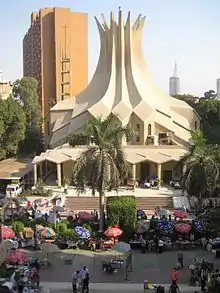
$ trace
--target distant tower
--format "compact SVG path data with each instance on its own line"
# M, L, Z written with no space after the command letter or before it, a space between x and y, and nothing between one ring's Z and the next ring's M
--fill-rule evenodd
M174 95L178 95L180 92L180 81L178 76L177 67L177 63L175 60L175 65L174 69L173 76L169 78L169 95L174 96Z
M216 90L217 98L219 98L220 100L220 79L219 77L216 81Z

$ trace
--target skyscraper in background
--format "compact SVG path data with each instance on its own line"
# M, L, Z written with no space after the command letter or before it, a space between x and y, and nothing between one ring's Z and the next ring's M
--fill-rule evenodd
M217 98L220 98L220 79L219 77L216 81L216 92Z
M88 18L87 14L74 12L67 8L45 8L31 14L31 24L29 29L23 40L23 75L33 77L37 79L39 84L39 94L41 101L43 124L43 128L45 136L50 136L49 112L51 105L75 95L83 90L88 85Z
M180 80L178 76L177 66L177 62L175 60L175 65L174 69L173 76L172 75L169 79L169 95L173 96L176 95L180 94Z

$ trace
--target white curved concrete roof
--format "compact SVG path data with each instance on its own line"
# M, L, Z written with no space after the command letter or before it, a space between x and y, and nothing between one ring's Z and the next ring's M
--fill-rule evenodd
M135 113L145 124L151 118L156 123L174 133L174 135L185 142L189 142L190 138L190 130L194 121L198 118L191 107L184 102L173 98L163 92L154 84L146 66L142 52L141 41L145 18L140 15L132 26L131 25L130 11L127 18L126 24L123 23L122 11L118 12L118 23L114 20L112 12L110 18L110 25L108 25L104 18L102 22L95 18L99 32L101 45L99 61L93 77L87 88L75 97L60 102L51 109L51 115L57 111L63 112L64 116L66 110L72 110L72 115L67 122L58 118L54 126L51 141L51 146L59 145L69 134L81 128L85 123L89 115L96 116L107 116L112 112L118 115L123 125L127 124L132 113Z
M161 146L155 147L157 146L143 146L145 147L137 146L124 146L123 148L125 153L126 159L129 163L134 164L140 163L145 161L149 161L158 164L162 164L171 161L179 161L182 156L187 153L187 149L177 146ZM81 146L72 148L68 144L57 148L49 150L34 158L33 163L36 164L40 163L44 161L49 161L58 164L63 163L70 160L75 161L79 157L81 153L87 149L86 145L85 147Z

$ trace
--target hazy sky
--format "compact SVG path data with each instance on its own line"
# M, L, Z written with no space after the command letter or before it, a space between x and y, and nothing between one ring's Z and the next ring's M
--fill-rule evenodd
M73 10L85 12L89 13L89 76L91 77L95 69L99 51L99 39L97 29L94 20L95 15L99 16L103 13L108 16L110 11L117 13L118 6L122 7L124 14L130 9L134 19L139 13L147 16L143 39L143 46L146 61L155 80L166 91L168 91L168 79L172 74L174 66L174 61L177 60L179 75L181 79L181 92L200 95L205 91L209 89L216 89L216 78L220 76L220 0L214 0L141 0L137 1L131 0L112 0L108 1L98 0L62 0L58 1L52 0L47 1L43 0L0 0L0 69L3 70L5 79L14 80L22 76L22 39L30 23L30 16L31 12L40 8L52 6L69 7Z

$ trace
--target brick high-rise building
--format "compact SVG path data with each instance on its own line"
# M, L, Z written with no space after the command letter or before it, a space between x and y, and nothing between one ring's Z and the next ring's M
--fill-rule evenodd
M44 125L43 129L46 137L50 136L49 110L52 104L75 95L83 90L87 86L88 80L88 18L87 14L74 12L67 8L45 8L31 14L31 25L23 40L23 75L33 77L37 79L39 84L39 95L41 100L42 114L44 121Z

